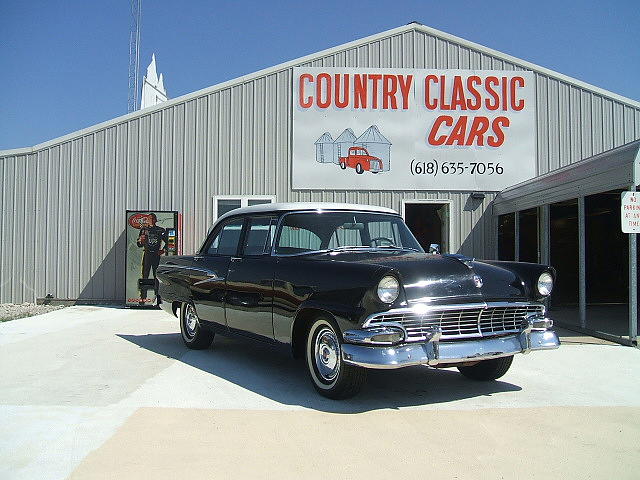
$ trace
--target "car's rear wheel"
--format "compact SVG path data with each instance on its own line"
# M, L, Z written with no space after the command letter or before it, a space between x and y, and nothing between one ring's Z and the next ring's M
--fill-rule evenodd
M364 169L361 163L357 163L359 164L356 164L356 173L361 174L364 172Z
M186 346L192 349L207 349L211 344L214 338L215 333L212 331L202 327L194 305L190 303L182 303L180 310L180 324L182 337Z
M481 381L489 381L497 379L503 376L509 369L513 361L513 356L508 356L487 360L481 361L477 364L472 366L462 366L457 368L461 374L470 379Z
M341 342L338 328L333 321L319 316L312 324L307 337L306 350L306 361L309 373L314 387L321 395L333 399L344 399L356 395L361 389L366 377L366 370L360 367L345 364L342 359Z
M345 168L346 170L347 165L346 167L346 162L340 162L340 168L344 170Z

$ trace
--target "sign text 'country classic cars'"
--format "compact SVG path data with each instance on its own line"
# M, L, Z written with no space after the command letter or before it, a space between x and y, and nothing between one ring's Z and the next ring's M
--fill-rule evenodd
M498 190L535 176L535 99L533 73L523 71L495 71L368 68L299 67L294 69L294 156L293 176L295 188L377 188L390 190L408 188L474 190Z

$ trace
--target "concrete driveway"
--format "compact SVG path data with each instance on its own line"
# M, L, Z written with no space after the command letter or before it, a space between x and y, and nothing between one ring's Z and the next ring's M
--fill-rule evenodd
M616 345L567 343L558 350L517 357L509 373L498 382L475 383L450 370L438 371L421 367L371 373L365 390L355 399L337 402L318 397L307 378L304 365L276 351L239 340L218 337L208 351L189 351L181 342L177 320L160 311L133 310L77 306L35 317L0 324L0 479L167 478L374 478L406 477L445 478L638 478L640 474L640 350Z

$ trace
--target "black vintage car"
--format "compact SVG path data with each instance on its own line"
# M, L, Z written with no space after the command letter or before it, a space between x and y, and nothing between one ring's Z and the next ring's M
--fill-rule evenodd
M160 304L167 312L179 316L183 342L192 349L207 349L217 333L234 333L289 348L295 358L304 358L313 384L319 393L330 398L347 398L360 390L368 368L386 369L417 365L458 368L464 376L477 380L494 380L508 372L514 354L559 347L559 342L542 302L552 291L555 273L551 267L538 264L476 260L459 255L426 254L396 211L379 207L338 204L292 203L259 205L230 211L217 221L196 256L163 257L158 273Z

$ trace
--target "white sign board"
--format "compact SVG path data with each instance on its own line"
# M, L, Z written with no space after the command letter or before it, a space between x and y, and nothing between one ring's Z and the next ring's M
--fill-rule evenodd
M640 233L640 192L628 191L621 193L621 215L622 233Z
M350 189L392 190L403 189L496 191L536 176L535 86L533 72L482 70L429 70L425 69L296 67L293 78L293 187L304 189Z

